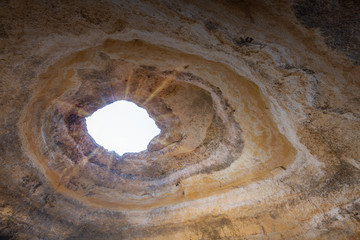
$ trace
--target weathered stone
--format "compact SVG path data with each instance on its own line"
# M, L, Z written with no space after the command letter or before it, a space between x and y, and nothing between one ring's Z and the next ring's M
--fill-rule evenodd
M266 1L216 1L35 1L0 1L0 239L328 239L360 239L360 126L359 1ZM96 144L86 131L85 118L101 107L121 99L129 100L146 109L162 132L151 141L146 151L120 156Z

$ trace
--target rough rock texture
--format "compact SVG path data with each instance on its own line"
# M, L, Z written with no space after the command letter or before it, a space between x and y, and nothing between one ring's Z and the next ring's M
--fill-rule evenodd
M360 239L360 231L360 3L356 0L309 1L227 0L173 1L169 0L127 1L3 0L0 6L0 239L329 239ZM85 117L107 104L120 99L126 99L146 108L161 130L160 134L151 141L146 151L120 156L97 145L86 131Z

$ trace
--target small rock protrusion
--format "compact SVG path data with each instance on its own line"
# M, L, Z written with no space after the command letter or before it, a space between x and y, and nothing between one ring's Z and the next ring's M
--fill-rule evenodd
M254 39L251 37L247 37L245 38L241 37L239 38L234 40L234 42L237 46L241 47L245 45L248 45L252 43Z
M219 25L219 24L213 21L207 21L206 23L205 21L205 26L208 31L213 32L214 32L218 29Z

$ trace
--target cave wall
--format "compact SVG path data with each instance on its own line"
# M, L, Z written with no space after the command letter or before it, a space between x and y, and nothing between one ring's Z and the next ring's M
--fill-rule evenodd
M0 239L360 239L360 3L356 0L234 1L172 1L168 0L134 1L42 1L9 0L0 2L0 204ZM161 134L152 140L147 151L120 156L97 145L87 133L84 119L102 106L121 99L130 100L147 110L161 130Z

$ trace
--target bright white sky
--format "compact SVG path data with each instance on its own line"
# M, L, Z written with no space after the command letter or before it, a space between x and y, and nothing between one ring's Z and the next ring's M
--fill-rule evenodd
M111 151L114 151L121 155L126 152L137 152L145 150L150 140L159 134L160 130L156 125L154 120L150 118L146 110L139 107L134 103L122 100L123 101L118 101L108 105L98 110L90 116L86 118L86 121L88 132L98 144Z

